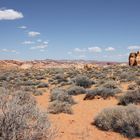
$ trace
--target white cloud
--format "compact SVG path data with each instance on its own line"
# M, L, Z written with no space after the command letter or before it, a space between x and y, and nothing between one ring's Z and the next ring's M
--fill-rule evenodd
M43 44L48 44L49 42L48 41L44 41Z
M18 54L19 52L15 50L11 50L4 48L5 49L1 49L0 52L5 52L14 53Z
M95 46L96 47L89 47L88 50L89 52L98 53L99 53L103 50L99 47Z
M105 51L115 51L115 48L111 47L107 47L109 48L105 48Z
M25 41L23 42L22 43L22 44L26 45L30 45L35 43L31 41Z
M27 29L27 26L21 26L17 28L23 29Z
M19 19L24 17L22 13L14 10L15 9L0 9L0 20L12 20Z
M131 50L135 50L140 49L140 46L136 45L132 45L134 46L128 46L128 49Z
M86 52L86 49L75 48L74 51L75 52L82 53Z
M1 52L8 52L8 49L1 49Z
M31 37L35 37L41 34L38 32L30 31L32 32L28 32L28 36Z
M47 45L41 44L43 45L39 45L34 47L29 48L32 50L39 49L44 49L48 47L48 45Z

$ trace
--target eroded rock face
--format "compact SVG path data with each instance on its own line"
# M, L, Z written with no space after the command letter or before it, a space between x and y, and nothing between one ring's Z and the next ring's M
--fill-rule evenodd
M136 60L137 53L130 53L129 58L129 65L132 66L136 66L137 65Z
M138 66L140 66L140 51L137 52L136 61Z
M129 65L132 66L140 66L140 51L139 51L136 53L132 52L134 53L130 53L129 58Z

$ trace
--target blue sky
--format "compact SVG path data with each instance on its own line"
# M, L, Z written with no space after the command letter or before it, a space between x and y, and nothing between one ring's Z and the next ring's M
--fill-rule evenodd
M0 0L0 59L16 59L23 60L46 59L80 59L106 61L127 61L129 52L132 51L136 51L140 49L140 0L28 0Z

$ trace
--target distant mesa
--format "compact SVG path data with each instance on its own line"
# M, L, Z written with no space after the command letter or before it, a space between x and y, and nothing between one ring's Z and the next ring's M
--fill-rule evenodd
M129 56L129 65L132 66L140 66L140 51L136 52L131 52Z

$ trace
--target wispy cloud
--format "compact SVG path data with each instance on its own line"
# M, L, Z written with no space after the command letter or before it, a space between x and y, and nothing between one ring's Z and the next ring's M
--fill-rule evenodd
M29 48L32 50L39 49L44 49L48 47L49 46L45 44L41 44L43 45L39 45L34 47Z
M22 29L27 29L27 26L20 26L17 28Z
M105 47L105 51L115 51L115 48L111 47L107 47L106 49Z
M86 49L75 48L74 51L75 52L82 53L86 52Z
M31 37L35 37L41 34L39 32L31 31L32 32L28 32L28 36Z
M42 43L47 45L49 42L47 41L45 41Z
M11 20L20 19L24 17L22 13L14 10L15 9L0 9L0 20Z
M25 41L21 43L25 45L30 45L36 43L32 41Z
M18 54L19 52L15 50L11 50L4 48L5 49L0 49L0 52L3 52L14 53Z
M138 45L131 45L133 46L128 46L128 49L131 50L135 50L140 49L140 46Z
M88 51L94 53L98 53L102 52L102 49L100 47L96 46L94 47L90 47L89 46Z

